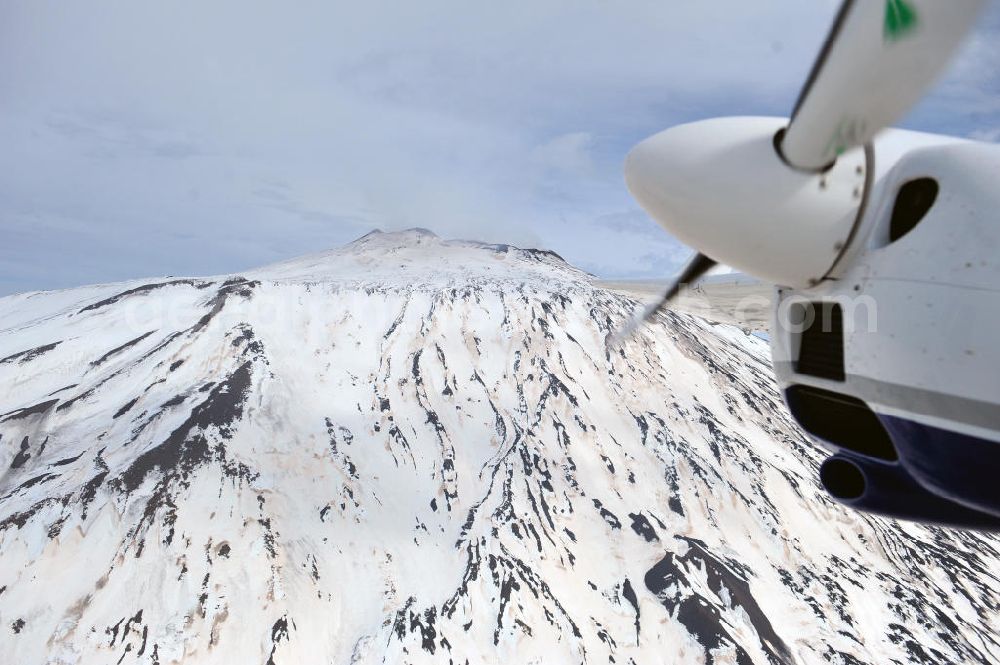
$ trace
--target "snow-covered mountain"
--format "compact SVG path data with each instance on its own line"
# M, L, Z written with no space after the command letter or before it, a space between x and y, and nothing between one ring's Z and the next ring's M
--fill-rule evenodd
M596 663L999 663L1000 542L994 537L863 517L824 500L815 478L821 455L791 423L773 387L765 343L736 330L669 313L619 349L605 341L631 315L636 302L594 286L589 277L550 252L441 240L425 231L368 235L346 247L235 276L134 282L0 298L0 663Z

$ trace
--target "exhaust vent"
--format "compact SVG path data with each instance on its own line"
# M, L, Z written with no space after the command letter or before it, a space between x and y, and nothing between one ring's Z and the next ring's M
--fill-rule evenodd
M786 392L786 397L791 413L802 427L811 434L840 448L868 457L886 461L896 461L898 457L889 435L879 419L866 403L853 397L805 385L792 385Z
M844 458L836 457L831 457L821 466L820 473L821 481L824 487L834 498L844 501L856 500L864 495L866 487L866 479L860 468L854 463Z
M820 467L820 480L833 499L858 510L895 518L962 528L980 529L989 532L1000 532L1000 517L970 508L933 493L918 483L903 465L871 460L841 452L827 459Z
M836 381L845 381L844 355L843 308L837 303L808 302L795 304L792 308L792 319L804 327L799 335L799 354L795 366L795 373Z

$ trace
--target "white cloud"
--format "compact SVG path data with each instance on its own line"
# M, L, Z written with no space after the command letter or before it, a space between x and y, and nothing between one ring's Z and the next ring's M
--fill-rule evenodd
M591 153L594 142L592 135L588 132L576 132L559 135L534 148L530 155L531 161L545 171L549 171L564 175L586 177L593 173L594 165Z
M241 268L348 240L370 228L429 227L443 235L548 245L571 260L618 274L666 269L678 246L637 212L622 183L621 163L628 148L644 136L677 122L718 114L785 113L793 102L839 2L779 0L672 3L660 1L522 0L492 5L458 0L277 3L95 0L85 3L35 0L5 4L0 11L0 141L0 291L64 285L141 273L216 272ZM961 62L958 75L923 112L928 125L946 119L961 134L1000 125L994 80ZM51 220L69 223L91 256L77 258L63 250ZM972 47L975 57L989 57L992 33ZM605 215L634 215L632 230ZM29 277L24 265L48 266ZM31 229L25 219L50 220ZM976 118L962 114L974 102Z
M980 141L991 142L991 143L1000 141L1000 127L993 128L987 128L974 130L968 134L968 138Z

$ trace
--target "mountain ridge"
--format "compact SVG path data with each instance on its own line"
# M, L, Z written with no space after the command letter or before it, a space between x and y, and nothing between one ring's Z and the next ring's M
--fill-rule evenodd
M635 301L594 286L584 274L554 258L414 235L384 239L229 276L109 285L0 300L0 621L0 660L15 662L444 662L826 663L996 661L997 541L994 537L905 524L853 514L824 498L815 482L819 452L787 417L771 379L766 344L737 330L667 312L614 352L604 340L633 314Z

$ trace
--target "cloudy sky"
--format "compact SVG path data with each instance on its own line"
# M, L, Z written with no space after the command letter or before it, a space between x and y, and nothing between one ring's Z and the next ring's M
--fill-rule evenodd
M441 235L551 248L585 269L604 276L641 277L669 275L688 254L634 206L623 185L620 166L629 147L645 136L676 123L717 115L788 114L839 3L834 0L716 0L710 3L675 0L514 0L502 3L436 0L418 2L128 1L7 0L0 5L0 294L146 276L227 273L344 243L374 228L428 227ZM910 128L1000 140L1000 5L994 2L948 76L903 124Z

